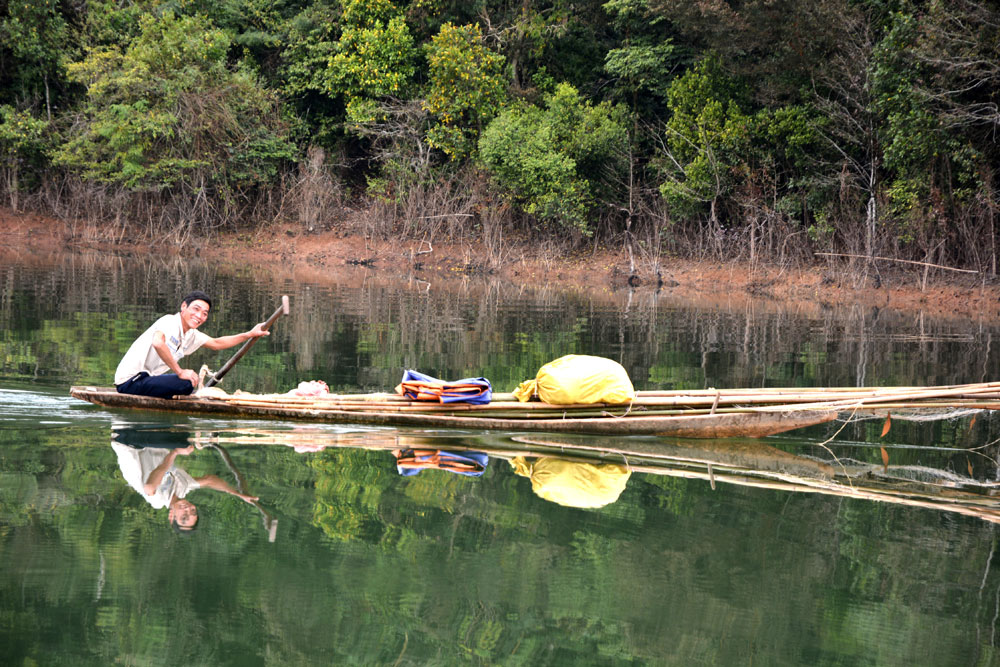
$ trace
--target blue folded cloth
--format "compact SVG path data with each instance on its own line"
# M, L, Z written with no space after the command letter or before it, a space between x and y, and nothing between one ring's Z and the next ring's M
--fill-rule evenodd
M489 404L492 396L492 388L488 379L482 377L474 378L467 378L455 381L444 381L416 371L407 369L404 373L402 380L396 391L411 400L424 400L445 403L463 402L473 404Z

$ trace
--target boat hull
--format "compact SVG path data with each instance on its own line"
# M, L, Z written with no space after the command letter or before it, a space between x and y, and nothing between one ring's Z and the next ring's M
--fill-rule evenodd
M296 406L250 405L210 398L184 397L165 399L119 393L112 388L74 386L69 393L75 398L105 407L179 412L191 414L225 415L238 418L272 419L393 426L591 434L596 435L652 435L691 438L763 437L831 421L837 417L837 411L781 410L662 416L634 415L618 417L556 418L498 418L486 416L462 416L386 411L378 407L351 410Z

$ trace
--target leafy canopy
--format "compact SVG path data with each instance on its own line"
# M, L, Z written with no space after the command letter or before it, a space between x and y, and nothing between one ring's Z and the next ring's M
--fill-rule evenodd
M69 65L69 77L87 87L87 99L76 123L81 130L55 153L55 162L80 172L84 178L137 190L159 190L181 183L235 187L263 184L274 176L281 161L293 157L293 148L287 140L276 102L249 72L227 68L226 57L231 42L225 33L197 16L178 17L168 12L160 16L144 15L139 36L125 49L95 48L83 61Z
M324 73L326 92L331 95L341 95L346 99L348 120L356 124L374 121L376 101L389 97L404 97L415 72L416 49L413 38L403 16L395 5L388 0L342 0L342 32Z
M513 201L527 213L548 224L577 231L588 237L593 232L590 216L596 204L594 192L609 169L613 170L621 155L621 147L627 138L622 109L605 103L593 105L583 99L573 86L562 82L545 100L545 108L529 105L515 106L501 113L486 129L479 143L480 158L483 165Z
M429 87L423 107L434 116L436 123L428 130L427 138L430 145L443 151L452 159L465 158L474 147L482 127L498 113L506 99L506 83L503 76L504 57L488 49L483 43L482 33L478 25L455 26L446 22L426 48L428 65Z
M719 58L708 57L671 84L668 93L668 109L671 115L666 125L666 158L664 162L665 180L659 189L675 214L694 215L703 204L731 192L734 182L734 170L746 156L753 130L752 118L741 109L742 91L736 82L724 73Z

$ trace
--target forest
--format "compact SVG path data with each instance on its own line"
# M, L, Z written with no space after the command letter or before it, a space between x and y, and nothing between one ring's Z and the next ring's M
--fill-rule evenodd
M512 239L559 251L602 244L623 249L634 264L672 255L751 262L805 263L821 252L931 262L995 275L1000 65L1000 6L969 0L640 0L515 2L500 0L1 0L0 16L0 201L11 210L100 224L110 239L179 244L220 231L252 230L276 221L379 238L477 241L496 262Z

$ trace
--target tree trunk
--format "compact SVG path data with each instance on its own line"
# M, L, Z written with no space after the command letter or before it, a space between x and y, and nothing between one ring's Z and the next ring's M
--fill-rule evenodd
M19 180L18 167L15 160L14 165L8 170L8 187L12 211L13 213L17 213L19 208Z

